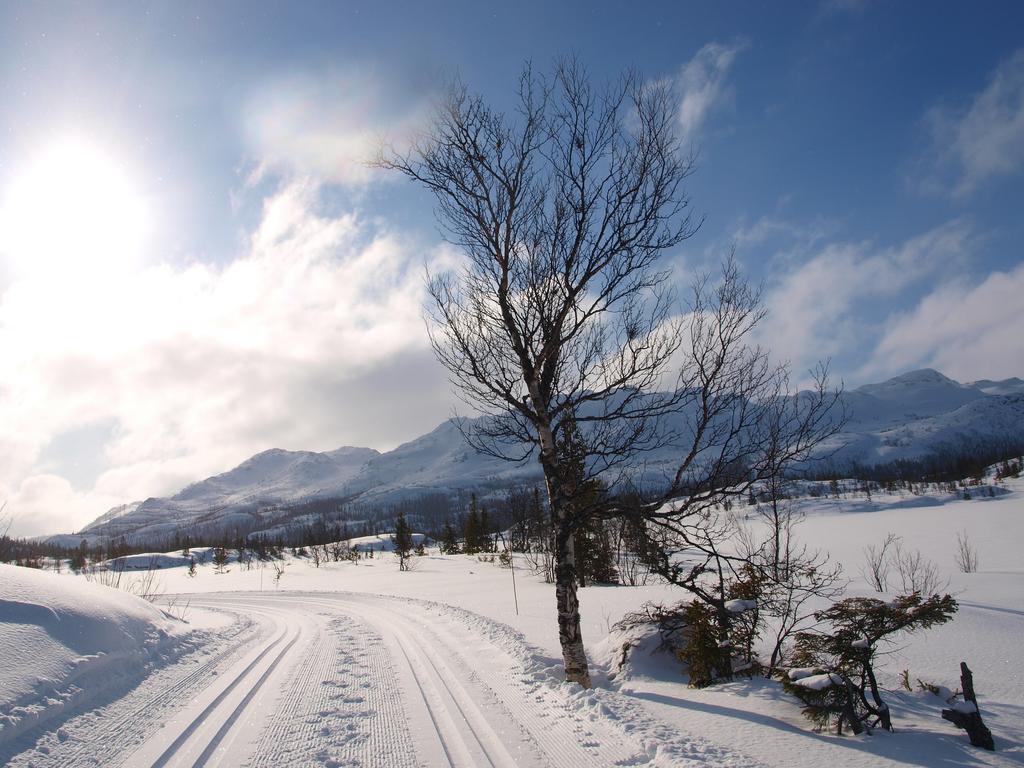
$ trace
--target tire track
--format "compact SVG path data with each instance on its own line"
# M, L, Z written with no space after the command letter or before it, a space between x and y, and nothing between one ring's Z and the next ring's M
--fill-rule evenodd
M423 662L431 667L441 681L451 681L451 688L459 689L459 696L453 698L466 720L483 723L491 744L500 745L492 759L492 765L541 765L556 768L574 768L581 765L610 764L617 761L636 760L637 750L623 749L615 743L603 744L600 752L593 745L592 734L581 733L582 728L576 719L567 714L551 716L549 707L506 684L506 680L516 678L521 673L509 667L502 668L493 663L505 654L492 654L488 679L485 683L474 670L474 665L449 642L441 638L427 623L414 620L409 612L401 612L384 604L375 608L384 614L381 620L406 627L411 631L403 632L414 646ZM499 714L508 740L531 745L530 753L513 758L504 745L504 741L488 723L487 709L494 720ZM478 694L476 700L466 691L474 687ZM451 665L442 658L441 650L452 660ZM616 733L616 740L621 746L622 734Z
M291 756L304 754L307 741L304 719L304 701L300 692L310 692L328 664L330 652L334 649L328 648L323 632L318 632L316 638L306 654L306 659L312 659L315 663L303 663L292 679L274 718L269 723L257 745L255 754L250 757L246 765L253 766L276 766L289 764Z

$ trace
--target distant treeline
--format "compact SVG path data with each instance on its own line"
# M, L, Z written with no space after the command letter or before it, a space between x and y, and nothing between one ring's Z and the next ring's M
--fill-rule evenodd
M229 523L200 522L166 536L150 537L119 536L91 546L84 538L78 546L64 546L46 541L14 538L0 533L0 561L36 565L44 559L70 559L75 565L146 552L187 551L190 547L209 546L273 553L286 548L323 545L352 538L390 532L398 515L404 515L414 531L425 533L429 538L440 542L453 531L463 532L473 511L482 517L485 537L505 532L513 549L525 548L543 527L547 496L531 486L478 495L463 491L453 494L427 493L390 504L352 504L349 499L325 498L234 515ZM943 446L924 456L881 463L817 463L801 476L806 479L824 481L846 478L883 485L898 483L950 483L967 479L981 479L989 467L996 466L996 479L1020 475L1024 445L1024 438L1017 440L967 440Z
M850 478L884 483L893 481L916 482L951 482L969 478L982 478L988 467L1016 459L1024 453L1024 438L1015 440L1007 438L1000 440L964 440L954 444L946 444L923 456L914 458L902 458L882 463L867 463L854 461L843 463L826 462L815 465L806 472L805 477L812 480L828 480L836 478Z

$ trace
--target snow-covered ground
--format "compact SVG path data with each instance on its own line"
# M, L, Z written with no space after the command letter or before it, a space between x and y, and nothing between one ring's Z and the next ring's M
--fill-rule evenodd
M64 710L82 702L101 697L121 686L136 684L152 665L166 661L180 646L188 627L150 603L119 590L36 570L0 564L0 665L4 679L0 691L0 746L21 732L59 718Z
M1010 494L966 501L948 496L880 495L806 500L801 536L845 565L851 594L873 594L860 573L865 548L893 533L934 562L961 606L953 623L908 638L881 662L897 732L850 738L814 733L778 684L756 679L700 690L687 688L672 658L641 647L620 671L611 633L614 622L646 600L674 602L683 596L670 586L588 587L580 591L583 628L598 683L590 692L560 683L553 589L519 565L514 573L471 556L413 558L414 570L401 574L392 554L316 567L310 559L287 558L281 567L231 564L225 574L201 564L192 578L184 566L157 570L160 590L191 595L186 617L202 639L166 663L153 663L143 684L116 696L84 690L74 705L45 725L12 740L0 730L0 760L15 765L545 765L928 766L1024 764L1024 676L1021 648L1024 629L1024 481L1010 481ZM906 668L912 678L956 689L961 659L971 666L985 719L995 735L998 751L990 754L968 746L966 736L938 717L944 702L930 694L900 692L898 674ZM54 600L94 616L75 589L101 590L78 577L31 574L35 582L4 588L4 597L43 606ZM24 697L57 650L39 643L40 652L16 657ZM978 573L963 574L955 567L956 533L966 528L981 560ZM37 618L9 621L5 602L0 627L5 650L17 648L16 632L47 633ZM143 625L177 638L174 620L131 601L147 618ZM89 655L69 642L57 658Z
M389 534L379 534L352 538L347 540L348 545L354 550L365 553L370 551L379 552L394 552L394 546L393 537ZM412 533L412 539L414 546L426 541L426 535L418 533Z

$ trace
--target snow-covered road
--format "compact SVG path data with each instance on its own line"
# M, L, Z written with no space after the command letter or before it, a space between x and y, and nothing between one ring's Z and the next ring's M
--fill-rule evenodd
M612 691L588 692L558 684L549 659L536 655L514 630L475 614L430 602L353 593L235 593L194 597L191 610L223 617L217 643L155 672L132 694L72 718L26 753L12 756L11 765L110 766L479 766L686 765L711 759L718 765L754 765L751 761L657 723Z

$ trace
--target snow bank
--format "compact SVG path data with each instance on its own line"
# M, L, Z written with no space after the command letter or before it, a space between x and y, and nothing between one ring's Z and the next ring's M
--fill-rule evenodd
M589 650L589 654L598 669L603 669L609 679L621 682L628 679L642 678L661 679L670 676L679 679L682 665L664 648L659 629L652 623L625 627L618 625L612 627L606 636Z
M179 553L143 553L124 556L105 561L100 566L112 570L146 570L188 566L194 557L187 557ZM195 557L196 562L200 561L200 557Z
M132 595L83 580L55 575L37 570L0 564L0 667L3 671L3 684L0 688L0 746L26 730L127 676L139 675L156 655L165 650L184 625L152 605Z
M377 552L390 552L394 550L394 544L390 533L359 537L347 540L348 545L354 550L362 552L374 551ZM426 543L427 538L425 534L419 533L412 533L411 538L414 545L415 546L421 543Z

